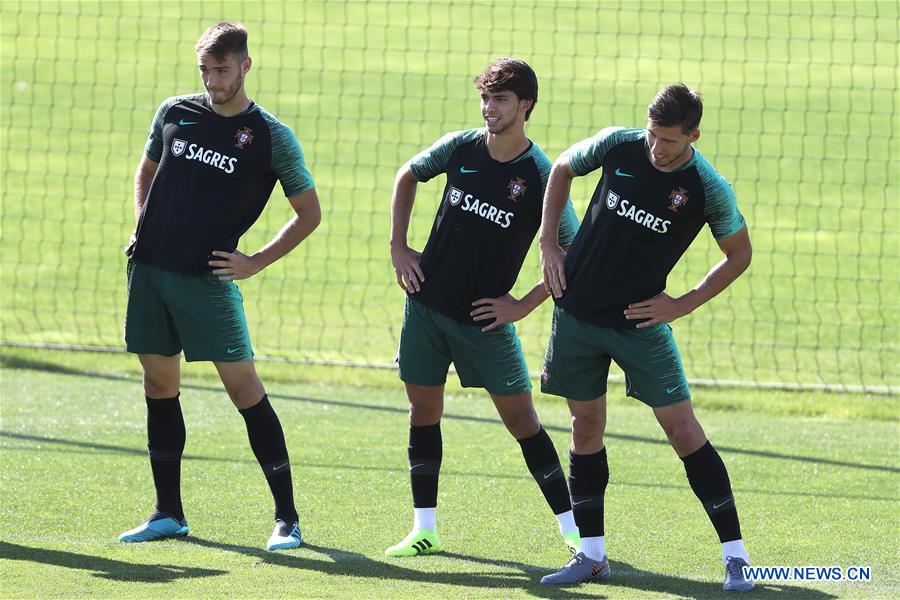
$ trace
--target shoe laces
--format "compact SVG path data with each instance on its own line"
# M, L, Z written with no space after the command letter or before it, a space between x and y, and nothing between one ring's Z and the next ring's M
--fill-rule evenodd
M578 564L582 563L583 559L582 557L577 554L576 554L566 563L566 568L570 568Z
M726 559L726 571L730 577L735 578L744 579L742 567L747 564L742 558L727 556Z

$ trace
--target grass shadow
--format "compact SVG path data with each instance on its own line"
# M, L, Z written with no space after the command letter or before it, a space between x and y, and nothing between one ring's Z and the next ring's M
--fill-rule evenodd
M756 449L749 449L716 445L717 450L721 453L730 453L779 460L893 473L900 473L900 467L838 460L821 457L788 454ZM122 381L138 381L136 377L112 375L75 369L49 362L26 359L0 352L0 368L46 371L66 375ZM394 407L332 399L321 399L287 394L269 393L269 398L300 402L316 405L326 405L408 415L407 407ZM663 436L657 437L638 436L607 431L604 437L632 442L668 446L669 442ZM443 419L491 424L502 426L499 418L491 418L445 413ZM220 386L182 384L182 388L206 391L224 392ZM544 424L546 430L569 434L569 427Z
M92 576L115 581L149 583L165 583L180 579L217 576L227 574L228 571L171 565L153 565L127 562L71 552L26 546L0 540L0 558L7 560L31 562L46 565L58 566L90 572Z

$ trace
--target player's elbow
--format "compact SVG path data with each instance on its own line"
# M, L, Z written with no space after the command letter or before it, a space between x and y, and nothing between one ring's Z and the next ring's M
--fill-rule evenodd
M302 217L308 224L310 228L310 231L314 231L321 223L322 217L321 207L318 201L316 201L302 211Z
M296 217L304 226L310 233L317 228L321 222L322 216L320 203L315 188L303 193L300 197L291 200L296 212Z
M729 262L734 264L735 267L738 271L738 273L742 273L748 269L752 261L752 247L748 244L747 246L737 250L730 255L728 257Z

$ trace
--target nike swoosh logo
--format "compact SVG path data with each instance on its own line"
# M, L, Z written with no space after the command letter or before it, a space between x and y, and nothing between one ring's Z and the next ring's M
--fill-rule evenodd
M666 388L666 392L667 394L671 394L675 391L681 387L681 385L677 385L679 386L671 387L672 388L668 387Z
M199 122L193 121L186 121L182 119L183 120L180 120L178 124L181 126L183 126L196 124Z
M421 464L412 465L410 466L410 470L412 470L416 468L424 465L424 463L419 463Z
M560 470L560 467L558 467L551 471L551 472L544 475L543 478L546 479L552 475L556 472Z
M280 465L276 466L275 465L272 469L273 471L277 471L289 465L289 462L286 462Z
M587 499L585 500L580 501L576 502L572 502L573 506L581 504L590 501L590 499Z
M620 170L622 169L617 168L615 172L617 176L633 178L635 176L622 171Z
M733 498L730 498L725 501L719 504L713 504L713 510L715 510L727 504L733 500Z
M240 347L234 348L229 347L225 349L228 354L232 354L236 352L240 349Z
M476 173L479 171L477 170L466 169L465 166L461 166L459 170L459 172L463 174Z

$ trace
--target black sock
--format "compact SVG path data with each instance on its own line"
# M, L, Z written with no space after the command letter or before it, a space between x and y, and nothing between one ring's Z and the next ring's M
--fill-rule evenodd
M259 403L249 408L239 410L245 421L251 447L263 471L275 502L275 518L290 523L297 522L298 516L294 503L289 459L282 427L279 420L266 395L264 395Z
M408 453L410 468L410 476L413 500L414 508L426 508L437 507L438 482L442 456L442 440L440 423L428 426L410 426Z
M527 466L532 475L539 486L548 504L555 515L571 510L571 502L568 489L555 447L542 426L538 433L530 437L518 440Z
M164 514L168 514L181 521L184 517L180 493L180 464L186 438L185 426L178 396L171 398L153 399L146 397L147 413L148 452L157 495L156 510L152 518Z
M609 470L606 449L604 448L595 454L581 455L570 453L570 468L569 485L572 496L572 507L581 538L604 536L604 497L609 478Z
M687 476L692 489L703 505L719 537L720 542L733 541L741 538L738 516L726 468L719 454L708 441L705 445L693 453L682 458Z

